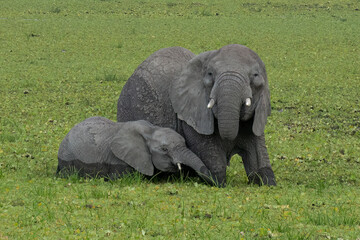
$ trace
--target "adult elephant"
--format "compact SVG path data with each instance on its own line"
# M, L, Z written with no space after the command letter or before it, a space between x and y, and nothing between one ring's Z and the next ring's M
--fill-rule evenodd
M270 114L270 96L267 77L264 63L254 51L242 45L233 44L225 46L218 50L210 51L195 55L187 49L179 47L174 47L162 49L153 54L140 64L123 88L118 101L117 121L130 121L143 119L162 127L168 127L174 129L184 137L189 148L198 155L211 172L216 183L220 186L226 186L226 169L233 154L239 154L242 158L249 181L259 184L276 185L275 177L271 167L267 150L265 143L264 130L267 118Z

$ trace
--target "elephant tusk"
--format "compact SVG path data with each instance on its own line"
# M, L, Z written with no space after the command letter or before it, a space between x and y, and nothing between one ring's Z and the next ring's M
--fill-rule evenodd
M251 107L251 99L250 98L246 98L245 103L245 105L249 107L250 105Z
M208 102L207 108L211 109L214 105L215 104L215 100L214 99L210 99L209 104Z
M179 163L177 163L178 168L181 172L181 164Z

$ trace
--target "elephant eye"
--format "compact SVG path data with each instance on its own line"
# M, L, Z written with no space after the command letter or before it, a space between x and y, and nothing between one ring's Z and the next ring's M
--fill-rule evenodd
M260 74L256 73L255 72L254 77L258 77L259 75Z
M206 75L205 75L203 80L206 87L212 87L214 83L213 73L211 72L207 72Z
M161 150L165 152L169 151L168 150L165 146L161 146Z

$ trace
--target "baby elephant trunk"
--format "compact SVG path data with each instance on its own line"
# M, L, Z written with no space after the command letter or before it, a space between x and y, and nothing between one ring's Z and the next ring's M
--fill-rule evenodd
M182 164L192 168L194 170L198 173L200 177L201 177L206 181L210 183L214 182L213 181L209 170L204 164L199 157L196 156L192 151L185 147L177 148L174 152L174 162L180 169Z

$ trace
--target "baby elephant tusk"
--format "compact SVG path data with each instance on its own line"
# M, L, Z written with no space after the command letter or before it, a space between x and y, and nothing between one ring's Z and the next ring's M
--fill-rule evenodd
M245 105L249 107L250 105L251 107L251 99L250 98L246 98Z
M215 100L214 99L210 99L209 104L208 102L207 108L211 109L214 105L215 104Z
M177 163L178 168L181 172L181 164L179 163Z

